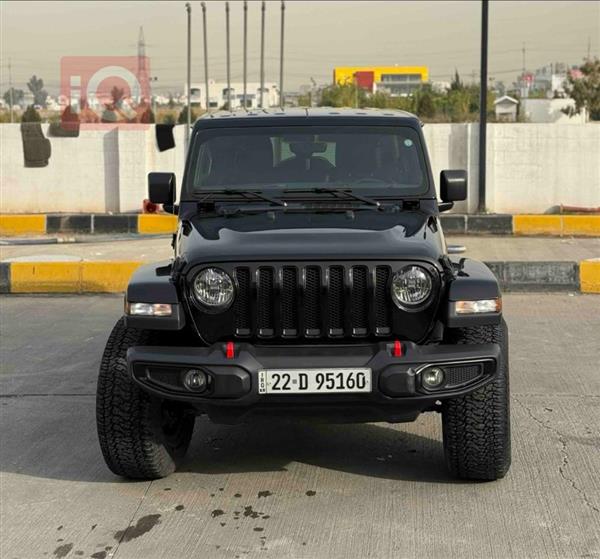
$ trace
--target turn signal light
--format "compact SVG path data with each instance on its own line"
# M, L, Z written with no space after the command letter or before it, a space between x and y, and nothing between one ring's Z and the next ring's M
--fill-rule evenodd
M467 301L458 301L454 302L455 311L457 315L491 313L496 313L502 311L502 302L501 298L493 298L495 299L490 299Z
M126 303L126 314L133 316L154 316L163 317L172 315L172 304L156 303Z

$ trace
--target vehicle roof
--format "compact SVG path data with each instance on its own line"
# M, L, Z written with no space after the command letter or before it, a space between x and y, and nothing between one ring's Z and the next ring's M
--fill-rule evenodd
M197 120L195 126L200 127L231 124L240 125L249 125L258 121L262 124L291 120L296 124L304 120L315 122L320 121L324 124L334 124L343 120L348 121L362 120L365 124L370 123L382 124L386 121L391 124L408 124L413 126L422 124L415 115L405 111L393 109L363 108L362 109L352 108L319 107L311 108L289 107L260 109L224 111L224 110L206 113Z

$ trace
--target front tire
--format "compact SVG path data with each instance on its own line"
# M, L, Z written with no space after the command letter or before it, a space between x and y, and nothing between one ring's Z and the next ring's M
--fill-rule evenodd
M502 357L495 379L484 387L464 396L445 401L442 410L443 436L446 465L453 476L469 480L495 480L504 477L510 468L511 456L509 389L508 333L506 324L503 319L501 324L496 326L491 325L454 329L449 332L447 343L472 344L499 343L502 350Z
M128 328L124 325L124 319L120 319L110 334L101 363L97 388L96 413L98 436L103 456L110 470L120 476L139 479L158 479L173 473L186 452L191 439L195 417L185 412L185 408L179 404L153 397L140 389L132 380L127 367L126 356L128 348L137 345L152 345L153 332Z

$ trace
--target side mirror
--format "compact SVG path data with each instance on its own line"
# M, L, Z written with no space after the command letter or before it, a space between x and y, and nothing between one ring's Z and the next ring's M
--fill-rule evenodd
M153 204L173 205L175 201L176 181L176 177L174 173L156 172L152 172L148 174L148 179L149 199Z
M466 200L467 196L467 172L463 170L443 170L440 175L440 197L443 202L453 202Z

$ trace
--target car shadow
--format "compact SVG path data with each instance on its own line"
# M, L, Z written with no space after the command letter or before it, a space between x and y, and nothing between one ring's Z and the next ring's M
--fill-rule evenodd
M403 427L384 424L353 424L335 425L283 420L259 421L233 426L214 425L205 417L197 419L192 443L185 459L178 471L211 475L250 472L285 471L290 463L298 462L347 473L397 480L450 483L456 482L445 471L442 445L435 433L430 437L404 431ZM94 398L90 395L72 397L8 398L3 400L1 409L4 429L0 462L0 471L35 477L96 483L132 483L112 474L104 464L96 434ZM421 417L418 422L433 421L437 419Z
M323 424L292 420L272 422L258 421L236 426L216 426L202 418L197 420L195 435L186 459L178 471L214 474L287 470L289 463L298 462L346 473L396 480L448 483L457 483L450 477L445 468L442 444L440 440L404 431L402 427L385 424Z

